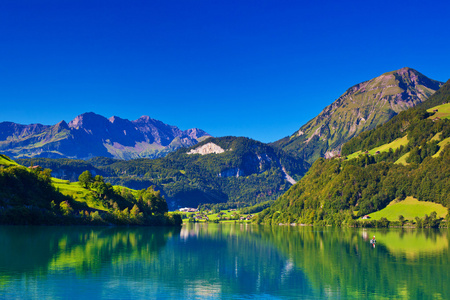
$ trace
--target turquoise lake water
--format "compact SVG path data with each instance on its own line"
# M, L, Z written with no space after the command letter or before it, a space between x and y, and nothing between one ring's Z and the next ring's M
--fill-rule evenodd
M189 224L179 228L61 227L32 227L0 226L0 299L255 299L450 299L450 258L448 230L407 230L343 229L310 227L262 226L239 224ZM376 247L372 247L369 240L375 234L377 241Z

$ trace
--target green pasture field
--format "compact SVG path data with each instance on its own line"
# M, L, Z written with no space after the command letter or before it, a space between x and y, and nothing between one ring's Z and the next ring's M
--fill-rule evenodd
M409 157L410 153L410 152L409 152L405 154L398 159L395 163L395 164L399 164L408 165L408 162L407 164L406 159Z
M435 110L437 110L437 112L433 115L428 118L433 119L437 117L441 119L449 119L450 117L450 103L448 103L446 104L440 105L429 109L426 111L431 112L432 112Z
M0 154L0 165L6 166L13 165L17 165L18 167L18 164L7 156L2 154Z
M438 143L439 148L440 147L439 151L432 156L433 157L438 157L448 143L450 143L450 138L447 138Z
M422 218L426 215L424 214L430 215L434 211L436 212L438 218L445 218L448 211L445 207L440 204L429 202L419 201L412 197L407 197L406 199L398 202L395 200L390 203L387 207L379 211L369 214L370 219L374 220L378 220L384 217L390 221L397 221L400 219L398 218L401 214L406 220L413 220L417 217Z
M101 210L107 211L107 209L100 200L96 199L89 191L81 187L78 182L71 182L67 180L58 179L56 178L52 178L52 183L62 194L70 196L75 200L79 202L86 203L91 207L96 209Z
M450 143L450 138L447 138L438 143L439 149L439 151L432 156L434 158L439 157L440 153L442 152L446 145ZM407 165L406 159L408 158L409 154L409 152L400 157L396 162L394 163L399 164ZM441 133L437 133L432 139L433 140L439 139Z
M399 138L390 143L379 146L368 151L369 155L376 155L377 151L381 152L385 152L389 151L389 149L395 150L401 146L403 145L404 146L408 144L408 141L407 136L403 136L405 137ZM356 158L363 152L359 151L358 151L347 156L347 159L351 159Z

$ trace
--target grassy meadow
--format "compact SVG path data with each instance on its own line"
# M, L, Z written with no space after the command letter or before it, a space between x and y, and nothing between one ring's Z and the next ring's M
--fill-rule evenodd
M445 207L440 204L429 202L419 201L412 197L407 197L405 200L399 201L394 200L385 208L379 211L369 214L370 220L378 220L384 217L390 221L398 221L401 214L406 220L413 220L417 217L422 218L426 215L424 214L430 215L434 211L436 212L438 218L445 218L448 211Z
M409 143L408 142L407 136L403 136L405 137L399 138L390 143L382 145L367 151L371 155L376 155L377 152L388 152L389 150L390 149L395 150L401 146L405 146ZM347 159L350 159L357 158L361 153L362 155L362 151L358 151L356 152L351 154L347 156Z
M7 156L2 154L0 154L0 166L3 166L18 165L18 164Z
M64 195L70 196L76 201L81 203L85 203L92 208L104 211L109 211L103 204L101 200L95 198L89 190L82 188L78 182L71 182L67 180L58 179L56 178L52 178L52 183L57 189L60 192Z
M437 118L444 119L450 119L450 103L445 104L441 105L429 109L426 111L431 112L432 112L436 110L438 111L433 115L428 118L433 119Z

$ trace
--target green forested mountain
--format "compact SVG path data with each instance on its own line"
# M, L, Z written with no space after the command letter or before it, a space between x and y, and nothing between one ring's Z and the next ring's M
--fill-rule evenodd
M374 128L379 125L384 123L400 112L421 103L430 97L443 83L428 78L415 70L408 68L386 73L371 80L360 83L350 88L334 102L323 110L318 116L311 120L292 135L273 143L287 152L292 153L312 164L318 157L332 157L338 154L343 144L360 133Z
M328 224L339 225L343 223L350 223L353 219L384 208L394 199L403 199L407 196L412 196L421 201L429 201L439 203L450 209L450 147L448 143L450 139L450 113L447 112L449 104L427 110L420 108L412 108L399 114L383 125L359 135L342 146L342 157L327 159L321 158L316 161L304 177L269 208L261 213L259 221L267 223L280 223L295 222L311 224ZM405 137L407 138L405 145L399 143L397 147L377 152L373 156L366 151L392 142ZM435 103L447 102L448 90L435 94L442 100L436 102L433 95L428 101ZM350 160L344 157L360 150L362 154ZM438 113L442 117L435 117Z
M145 188L152 185L163 193L172 209L182 206L191 206L196 207L200 204L209 203L233 203L244 206L275 199L283 193L305 173L309 166L301 160L288 155L284 151L248 138L238 137L224 137L222 138L210 138L188 149L180 149L163 158L153 159L118 160L101 158L95 158L85 162L73 160L46 159L18 160L21 164L28 165L33 164L52 169L55 174L64 174L70 179L79 175L79 171L85 168L96 174L101 174L107 182L139 189Z

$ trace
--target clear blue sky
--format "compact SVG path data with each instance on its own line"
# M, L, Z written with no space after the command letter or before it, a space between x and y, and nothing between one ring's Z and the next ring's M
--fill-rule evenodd
M233 135L250 137L267 143L291 134L337 98L351 86L389 71L408 66L433 79L445 81L450 77L450 6L447 1L350 1L178 0L126 0L1 0L0 8L0 121L11 121L24 124L35 123L54 124L62 120L70 121L79 114L91 111L109 117L114 115L133 120L145 115L184 129L198 127L215 136Z

